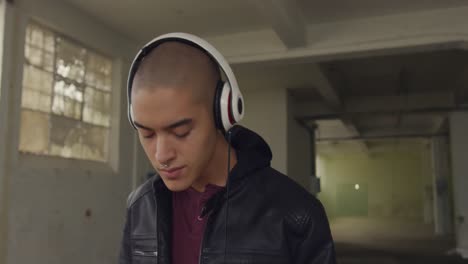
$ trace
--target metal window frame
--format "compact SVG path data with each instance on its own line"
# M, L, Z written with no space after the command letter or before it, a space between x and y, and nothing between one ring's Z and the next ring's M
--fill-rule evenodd
M79 41L55 31L35 21L29 21L26 27L36 27L53 35L54 51L53 53L47 50L43 47L39 47L36 45L25 40L23 49L28 45L33 48L40 49L42 53L41 57L43 61L46 53L52 54L53 58L53 68L52 72L42 66L38 66L28 61L25 54L23 61L23 69L26 65L34 67L44 72L52 75L51 92L49 96L50 100L50 112L45 112L40 110L27 108L23 106L21 100L21 109L43 113L48 115L51 117L54 115L63 118L73 120L74 122L86 124L86 126L91 126L107 129L107 140L110 141L111 121L108 125L96 124L91 122L87 122L83 120L85 106L86 102L85 97L86 89L93 89L98 92L107 94L112 98L114 92L112 88L112 77L113 73L112 58L87 46ZM81 83L73 79L60 75L57 71L58 39L62 39L85 50L86 51L83 62L85 63L83 78L83 82ZM53 100L56 94L54 88L55 82L61 80L62 80L68 84L72 83L76 86L82 88L83 98L80 109L80 119L54 113L52 109L53 105ZM109 74L111 82L111 87L109 91L97 88L94 84L88 84L86 80L87 68L89 57L94 55L94 54L109 61L111 66L111 70ZM31 153L35 155L57 157L67 159L73 159L87 161L108 162L110 157L109 152L107 152L103 160L78 157L66 157L59 155L54 155L50 154L52 145L50 140L51 138L53 128L51 123L51 118L49 118L49 140L47 146L47 154L41 153ZM95 72L94 75L101 77L107 77L99 72ZM110 102L110 111L112 108L112 99ZM45 47L45 38L43 38L43 44ZM18 150L21 152L29 153L30 152ZM24 89L24 85L22 84L21 88ZM109 110L109 116L111 113Z

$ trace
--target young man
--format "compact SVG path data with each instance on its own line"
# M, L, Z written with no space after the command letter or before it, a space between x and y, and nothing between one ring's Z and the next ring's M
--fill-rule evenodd
M269 167L272 154L266 142L256 133L238 125L233 126L243 116L243 102L234 75L222 56L210 45L203 40L188 34L175 33L162 36L149 43L137 56L130 71L128 87L129 101L129 117L132 125L137 129L140 141L150 161L158 173L130 194L119 264L142 263L177 264L246 263L324 263L328 264L335 263L334 246L325 212L320 202L288 177ZM222 81L222 75L226 75L226 80Z

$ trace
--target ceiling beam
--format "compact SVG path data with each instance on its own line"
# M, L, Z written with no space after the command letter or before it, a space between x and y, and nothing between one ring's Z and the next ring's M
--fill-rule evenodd
M368 131L364 133L359 136L349 137L336 137L338 136L330 137L321 137L317 138L318 142L328 141L349 140L361 140L365 139L370 140L376 139L399 138L428 138L432 137L445 136L447 132L439 132L435 133L427 129L400 129L402 128L397 129L384 129Z
M361 133L354 124L351 118L342 118L341 120L352 136L353 137L359 138L363 135ZM361 140L355 141L364 153L368 153L369 149L369 145L363 140Z
M320 66L315 69L315 74L314 78L316 85L315 87L317 92L319 93L324 100L327 106L336 111L342 111L343 107L343 101L336 89L332 85L324 73ZM354 123L352 119L348 117L343 116L339 118L339 119L347 129L350 134L354 137L359 137L361 133ZM369 148L365 141L359 141L359 145L362 150L366 153L368 152Z
M289 49L307 46L306 45L306 28L304 19L299 7L297 5L296 1L286 0L251 0L257 9L271 25L273 29L285 46Z
M344 103L344 107L338 110L331 108L327 103L319 102L298 102L294 109L296 117L309 117L309 119L315 117L319 119L336 118L344 115L363 114L393 114L397 112L406 113L443 112L457 108L454 97L452 92L436 92L434 93L428 93L414 94L403 96L369 96L349 97Z

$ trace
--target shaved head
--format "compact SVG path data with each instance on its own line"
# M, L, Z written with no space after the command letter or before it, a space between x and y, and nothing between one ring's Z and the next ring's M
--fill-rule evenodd
M209 182L223 187L226 181L225 175L221 172L226 171L225 161L228 157L228 144L221 130L216 126L214 110L214 97L217 84L221 78L219 66L215 60L202 50L189 44L175 41L168 41L160 44L152 50L142 59L133 79L131 95L132 118L137 129L140 141L147 156L153 166L157 171L168 188L173 191L186 190L191 186L201 192ZM230 154L232 164L235 164L235 152L232 148Z
M183 89L192 94L196 103L206 103L212 106L215 90L217 83L220 79L220 72L218 66L208 54L197 48L177 41L169 41L159 45L146 56L142 61L136 73L132 86L132 93L136 93L142 89L149 91L154 91L158 89Z

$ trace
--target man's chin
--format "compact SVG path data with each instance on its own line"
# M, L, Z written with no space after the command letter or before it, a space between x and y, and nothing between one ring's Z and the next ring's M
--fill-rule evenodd
M186 190L189 188L190 188L191 184L188 182L175 181L165 180L163 179L164 182L166 186L170 191L174 192L178 192Z

